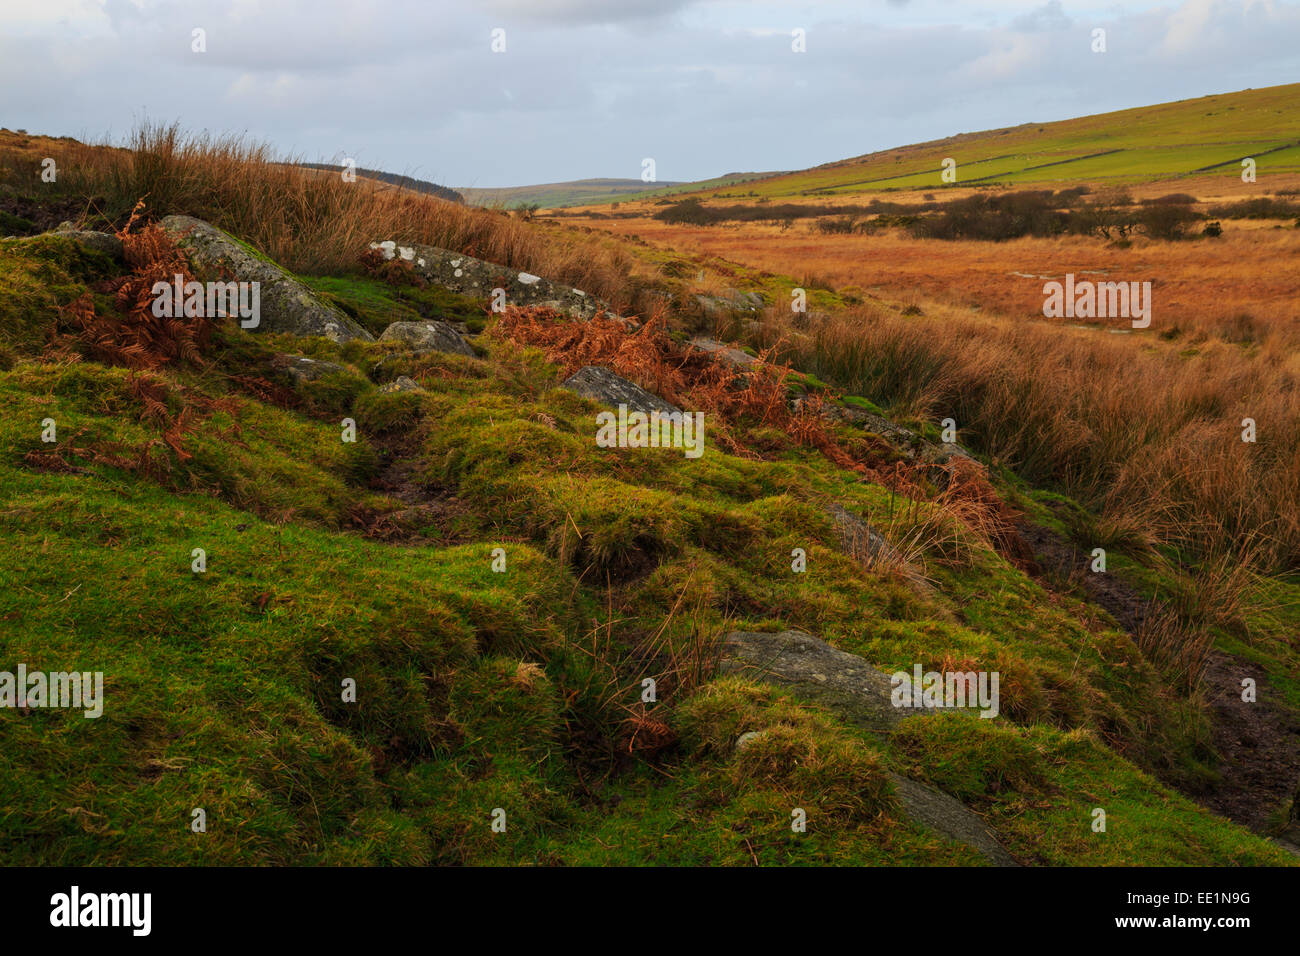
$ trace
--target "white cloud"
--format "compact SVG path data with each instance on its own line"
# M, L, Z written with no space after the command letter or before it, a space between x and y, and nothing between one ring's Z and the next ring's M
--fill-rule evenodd
M286 152L327 159L345 148L361 162L457 185L499 185L608 175L636 177L644 156L655 156L661 179L690 179L736 170L797 168L954 133L1063 117L1294 80L1300 73L1300 8L1294 0L1140 0L1122 10L1068 0L911 0L905 5L844 0L794 6L761 0L600 3L587 0L495 0L488 6L414 0L103 0L51 0L17 11L0 7L0 112L8 125L60 135L123 134L143 115L200 129L247 131ZM1094 56L1088 47L1092 26L1107 27L1110 52ZM794 25L807 29L807 53L792 53L788 37ZM490 29L506 25L508 53L490 52ZM190 53L190 29L208 30L208 53Z

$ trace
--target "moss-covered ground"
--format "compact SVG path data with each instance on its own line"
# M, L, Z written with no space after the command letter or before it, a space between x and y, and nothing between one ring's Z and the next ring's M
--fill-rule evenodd
M968 804L1021 862L1057 864L1263 864L1289 859L1266 841L1186 800L1169 783L1205 776L1213 760L1201 705L1172 689L1124 633L1070 597L1050 592L984 545L946 539L914 556L927 581L864 566L842 552L825 504L835 501L893 533L906 527L916 507L754 421L736 426L764 451L760 458L595 446L595 404L558 388L559 374L538 352L477 335L478 358L401 352L388 343L333 344L220 329L203 366L147 372L193 415L177 449L160 442L126 371L48 347L68 305L113 267L63 239L0 241L0 669L103 671L103 717L60 709L0 710L0 859L9 864L588 864L984 864L982 856L907 818L888 775L897 771L938 785ZM893 736L871 735L782 690L710 672L711 649L725 631L802 628L883 668L985 668L1002 674L1001 716L992 722L961 714L908 721ZM352 277L310 280L375 331L402 317L484 318L464 301ZM346 371L295 384L276 363L281 352L331 360ZM423 392L383 394L377 387L400 374L416 378ZM1287 658L1265 641L1250 650L1281 668ZM1093 832L1093 807L1106 808L1108 831ZM807 572L792 571L793 549L806 550ZM275 383L276 392L257 395L248 378ZM206 833L192 832L194 809L206 811ZM807 832L791 830L793 810L806 812ZM748 747L734 746L746 731L768 731ZM657 680L657 700L642 700L645 678ZM402 488L381 479L401 465Z

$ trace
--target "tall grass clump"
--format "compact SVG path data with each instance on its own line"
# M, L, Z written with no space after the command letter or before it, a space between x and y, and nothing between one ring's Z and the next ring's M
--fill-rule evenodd
M633 259L610 243L524 222L500 212L470 207L361 176L348 183L339 173L304 167L291 158L278 160L267 145L242 136L184 132L177 124L142 123L119 149L67 141L57 157L61 187L73 196L94 197L103 215L120 220L143 198L152 217L180 214L202 218L240 237L286 268L309 275L352 271L372 241L387 239L436 246L566 282L633 312L640 307L628 297Z
M1289 571L1300 567L1300 358L1279 340L1267 340L1250 355L1227 343L1207 342L1193 355L1169 346L1138 350L1130 339L973 316L956 311L922 320L867 306L821 322L809 336L783 336L780 357L849 391L889 405L896 414L935 421L951 416L976 447L1033 483L1060 488L1122 523L1147 528L1156 540L1195 555L1219 554L1226 548L1259 569ZM1242 441L1243 419L1256 422L1256 441Z

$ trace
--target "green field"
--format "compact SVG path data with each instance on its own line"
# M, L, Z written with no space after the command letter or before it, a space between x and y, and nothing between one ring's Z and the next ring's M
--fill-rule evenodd
M886 150L752 183L746 191L768 199L941 187L940 167L948 156L957 162L957 185L976 182L1029 184L1098 181L1129 183L1178 178L1219 165L1231 172L1242 157L1256 156L1260 173L1300 173L1300 84L1223 94L1049 123L1029 123L1015 127L968 134ZM697 184L699 190L718 193L719 186Z

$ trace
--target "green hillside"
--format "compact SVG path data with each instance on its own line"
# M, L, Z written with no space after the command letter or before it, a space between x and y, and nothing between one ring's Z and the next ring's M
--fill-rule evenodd
M223 323L194 358L131 371L106 360L73 319L89 304L108 323L119 306L99 291L121 268L64 237L0 241L0 397L0 576L0 653L7 665L105 672L104 716L50 709L0 713L0 801L5 862L78 864L673 863L986 864L979 853L910 816L897 788L901 774L941 788L975 811L1017 861L1053 864L1279 864L1289 858L1263 839L1201 808L1171 788L1210 777L1204 720L1114 624L1084 615L1076 598L1052 595L979 537L953 528L933 536L928 513L753 414L724 418L705 457L599 449L590 438L596 404L559 388L560 369L489 325L469 357L375 343L253 334ZM815 701L749 677L715 675L709 648L727 630L774 631L796 625L887 668L958 661L999 670L1006 680L1000 721L961 712L916 719L892 735L869 731ZM457 312L424 309L383 281L343 275L313 282L364 326L378 331L395 317L456 319ZM923 580L865 565L841 544L831 502L884 526L926 570ZM307 383L283 375L282 353L336 363L337 370ZM660 680L660 703L639 705L645 676ZM1098 801L1113 821L1104 836L1089 827ZM800 375L787 384L793 396L824 387ZM400 375L416 379L418 391L382 391ZM808 573L791 573L793 549L807 552ZM341 420L355 420L359 441L340 441ZM792 806L808 814L807 832L791 830ZM206 812L206 833L191 832L194 809ZM347 680L357 682L359 704L340 697ZM46 421L57 422L57 441L42 440ZM834 440L862 443L847 426Z
M890 149L752 183L747 190L766 198L875 192L941 187L942 160L950 157L957 162L957 184L1001 184L1066 183L1083 180L1128 183L1175 178L1222 167L1231 173L1243 157L1256 157L1260 173L1300 173L1300 83L1222 94L1048 123L1029 123L1009 128L957 135L941 140Z
M461 188L457 190L469 203L476 205L514 207L536 205L542 208L555 208L605 204L615 202L659 197L710 188L737 185L775 174L765 173L732 173L713 179L696 182L662 182L648 184L639 179L591 179L560 183L498 188Z

